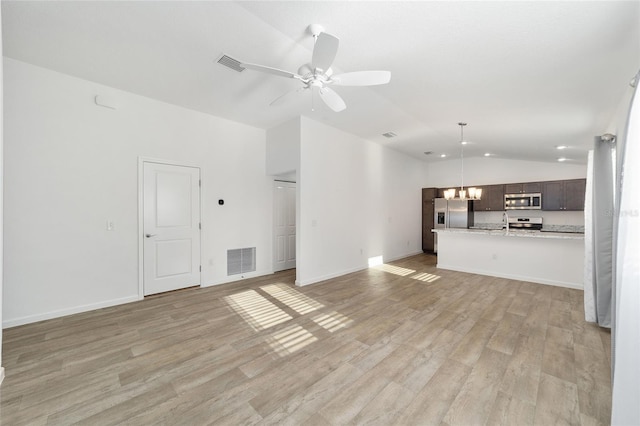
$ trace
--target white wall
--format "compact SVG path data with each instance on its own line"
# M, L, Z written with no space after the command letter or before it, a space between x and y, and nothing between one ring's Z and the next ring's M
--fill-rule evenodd
M367 267L369 258L383 255L384 260L390 260L421 252L421 190L424 180L424 163L389 149L306 118L301 118L301 157L298 177L299 201L297 281L299 285L305 285Z
M0 182L2 182L0 185L0 318L2 318L3 290L3 237L3 189L4 185L3 162L3 115L3 64L0 62ZM2 365L2 327L0 327L0 385L4 378L4 368ZM2 24L1 7L0 10L0 57L2 57Z
M271 129L267 130L266 135L266 172L270 175L279 175L290 174L298 170L300 162L300 146L301 130L300 117L297 117Z
M5 58L5 251L4 326L10 326L138 299L138 156L151 157L201 166L202 175L202 284L209 285L230 281L226 274L226 249L257 246L257 272L246 276L268 273L272 270L271 253L272 185L265 172L265 131L160 102ZM117 101L118 108L114 110L96 106L93 101L96 94L108 95ZM106 231L107 219L115 223L115 231ZM218 206L218 199L225 199L224 206Z
M586 178L586 164L553 163L502 159L497 158L474 157L464 159L464 186L510 183L544 181L582 178ZM451 160L428 163L427 168L427 180L424 187L459 187L461 180L461 168L460 159Z

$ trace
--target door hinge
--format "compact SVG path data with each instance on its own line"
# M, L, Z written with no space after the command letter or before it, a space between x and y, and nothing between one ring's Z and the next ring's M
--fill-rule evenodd
M199 187L201 187L201 181L199 178Z
M202 228L201 227L201 223L199 223L199 227L200 231Z
M199 271L201 272L202 271L202 267L200 264Z

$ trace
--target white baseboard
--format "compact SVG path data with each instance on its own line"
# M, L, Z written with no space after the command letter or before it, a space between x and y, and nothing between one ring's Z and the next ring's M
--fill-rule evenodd
M411 252L399 255L394 257L386 258L384 260L385 263L399 260L414 256L419 254L423 254L423 250L419 250L417 251Z
M74 314L118 305L132 302L140 300L137 295L105 301L97 303L84 305L52 311L40 314L31 315L10 319L4 320L2 324L3 328L8 328L31 323L65 316Z
M435 266L440 269L443 269L489 276L536 283L561 287L583 290L584 288L583 283L563 282L564 281L551 280L538 277L524 276L512 274L506 274L486 271L469 268L463 268L445 265L439 263Z
M0 385L1 385L4 379L5 375L5 369L4 367L0 367Z
M296 286L304 286L331 279L351 273L363 270L368 268L368 266L364 265L328 274L308 279L302 280L296 280L295 283Z

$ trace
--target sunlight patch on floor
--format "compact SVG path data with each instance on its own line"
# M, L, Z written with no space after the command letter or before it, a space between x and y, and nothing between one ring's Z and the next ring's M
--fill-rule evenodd
M292 325L274 333L267 337L267 343L275 350L278 355L283 356L293 353L318 340L313 334L301 326L299 325Z
M409 269L387 264L383 264L376 266L372 267L372 269L375 269L390 273L401 276L406 276L416 272L415 270Z
M406 276L416 272L415 270L387 264L384 263L383 256L376 256L368 258L368 264L369 268L374 269L380 270L386 272L391 273L402 276Z
M235 311L255 330L263 330L292 319L291 316L259 294L254 290L249 290L238 293L225 297L225 300L229 305Z
M302 315L324 307L324 305L296 290L284 284L279 283L260 287L260 289L298 313Z
M333 310L332 312L321 314L311 319L315 322L315 323L324 328L329 332L333 332L339 329L344 328L352 324L353 320Z
M415 275L410 277L410 278L425 282L433 282L441 278L440 276L432 274L426 273L419 273Z

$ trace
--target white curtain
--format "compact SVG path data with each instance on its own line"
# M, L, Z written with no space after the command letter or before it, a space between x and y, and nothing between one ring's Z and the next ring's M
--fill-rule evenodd
M614 222L616 177L615 156L616 149L614 137L599 137L594 137L594 148L589 154L588 161L587 188L585 195L585 268L584 289L585 319L590 322L594 322L603 327L610 328L612 323L612 303L613 269L615 255L614 238Z
M640 398L639 394L640 384L640 101L636 89L631 104L623 148L617 154L622 157L622 172L621 193L618 212L617 233L616 279L614 289L614 327L612 333L613 394L612 403L612 416L611 421L613 425L640 425ZM640 71L636 76L636 83L640 78Z
M585 320L589 322L596 322L596 313L594 297L593 258L594 258L593 237L593 199L592 195L593 187L593 150L590 150L588 154L585 200L584 219L585 233L584 237L585 247L584 278L584 300Z

